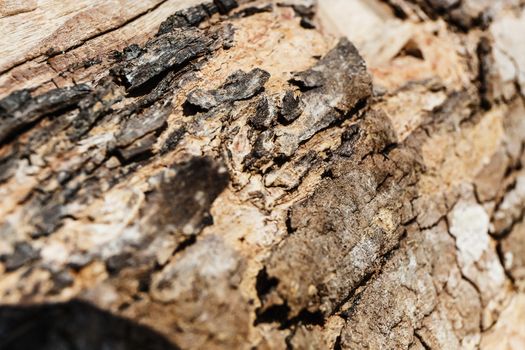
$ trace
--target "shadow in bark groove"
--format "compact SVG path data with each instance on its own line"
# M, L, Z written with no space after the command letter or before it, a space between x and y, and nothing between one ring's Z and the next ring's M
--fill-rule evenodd
M161 334L147 327L100 309L86 302L76 300L67 303L47 304L32 306L0 306L0 350L54 350L63 349L86 350L99 349L140 350L144 349L159 350L175 350L179 348L170 342Z

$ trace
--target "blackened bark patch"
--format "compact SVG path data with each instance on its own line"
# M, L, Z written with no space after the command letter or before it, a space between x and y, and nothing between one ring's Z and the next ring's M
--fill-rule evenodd
M158 189L148 196L148 201L153 207L155 212L153 223L175 233L181 242L189 236L195 235L212 222L209 211L214 201L227 186L229 182L229 175L226 169L222 164L207 157L198 157L173 167L174 175L165 174L162 178Z
M272 101L265 96L259 100L257 104L255 114L249 117L248 122L252 127L258 130L264 130L268 129L272 125L275 120L277 114L276 109Z
M72 87L55 89L33 98L28 90L17 91L0 101L0 143L3 143L10 135L31 124L37 121L46 115L75 106L79 101L91 91L90 87L84 84L80 84Z
M222 86L215 90L210 90L206 91L201 89L197 89L189 93L187 98L187 102L202 109L207 110L224 103L247 99L252 97L263 90L265 84L270 77L270 73L258 68L256 68L247 73L240 70L230 75Z
M292 122L296 119L301 115L302 111L300 104L300 99L296 97L292 91L287 91L284 96L282 101L281 118L281 122L284 124L288 124Z
M113 69L113 73L124 83L128 90L133 90L138 88L145 84L152 79L160 75L173 68L177 68L209 51L214 42L213 35L196 28L174 28L172 32L163 35L149 41L136 58L121 64Z
M315 325L324 326L325 322L325 318L321 312L311 312L305 309L299 313L299 315L289 320L281 325L280 329L286 329L292 326L297 324L306 325Z

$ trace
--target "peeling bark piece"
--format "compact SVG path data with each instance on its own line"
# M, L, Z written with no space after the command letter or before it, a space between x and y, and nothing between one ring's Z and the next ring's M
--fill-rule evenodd
M301 103L300 99L295 97L293 91L287 91L284 96L282 102L281 116L285 124L286 123L291 123L301 115L302 111L300 104Z
M327 95L333 107L343 110L348 110L356 105L358 101L371 95L371 78L366 69L366 64L353 44L344 38L338 42L337 46L333 49L317 63L314 67L307 71L297 74L296 77L302 76L307 77L304 81L309 81L308 87L315 87L322 79L326 83L317 90L305 92L303 100L307 100L311 97L317 97L321 94Z
M172 231L177 235L177 239L181 241L188 237L196 235L206 226L213 222L209 211L212 204L217 197L227 186L229 182L229 176L225 166L209 158L193 158L187 162L173 167L174 175L164 174L158 189L149 195L148 200L149 205L155 213L151 222L163 230Z
M92 90L88 85L81 84L72 87L57 89L48 92L33 98L27 90L18 91L5 98L0 101L0 144L11 134L51 113L74 106Z
M296 84L300 87L304 89L314 88L322 86L324 82L325 78L322 72L314 70L310 70L302 72L295 73L291 81Z
M190 93L187 98L188 103L206 110L210 109L224 103L247 99L252 97L263 90L265 84L270 77L269 73L259 68L255 68L249 72L237 71L227 78L226 82L222 86L215 90L209 90L207 91L200 89L195 90Z
M149 41L140 54L134 59L114 68L114 74L122 80L126 86L128 90L133 90L143 85L152 79L170 69L179 67L191 60L196 58L204 54L210 50L214 40L208 33L196 28L173 28L175 29L171 32Z
M451 275L443 293L439 297L438 303L430 314L424 318L419 329L414 330L415 336L424 341L428 348L435 349L476 349L479 344L481 331L480 326L480 314L481 304L475 288L468 282L461 278L455 270Z
M347 39L343 38L339 42L336 47L328 53L313 67L305 72L297 73L295 79L313 89L304 92L300 97L303 107L303 114L291 124L277 131L278 136L276 142L279 152L285 156L291 156L295 151L301 142L308 140L317 132L346 117L348 113L362 101L371 96L372 90L371 78L367 72L365 63L355 47Z

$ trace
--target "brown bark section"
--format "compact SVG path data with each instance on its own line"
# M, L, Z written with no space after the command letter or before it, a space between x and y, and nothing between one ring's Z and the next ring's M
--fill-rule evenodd
M26 2L0 4L0 27L31 17L35 23L4 36L6 52L10 53L17 36L34 35L0 62L0 297L0 349L110 348L151 349L326 349L518 349L525 345L521 325L525 320L525 224L524 121L525 47L518 34L525 31L525 13L519 1L339 1L174 1L117 2L126 10L113 17L99 1L48 9ZM48 24L52 36L34 32L40 13L57 14Z

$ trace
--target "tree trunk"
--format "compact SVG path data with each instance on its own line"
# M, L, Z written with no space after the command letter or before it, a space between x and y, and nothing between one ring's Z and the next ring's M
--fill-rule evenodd
M70 1L0 0L0 212L0 349L525 349L525 169L525 95L525 2L518 0L320 0L244 1L226 0Z

